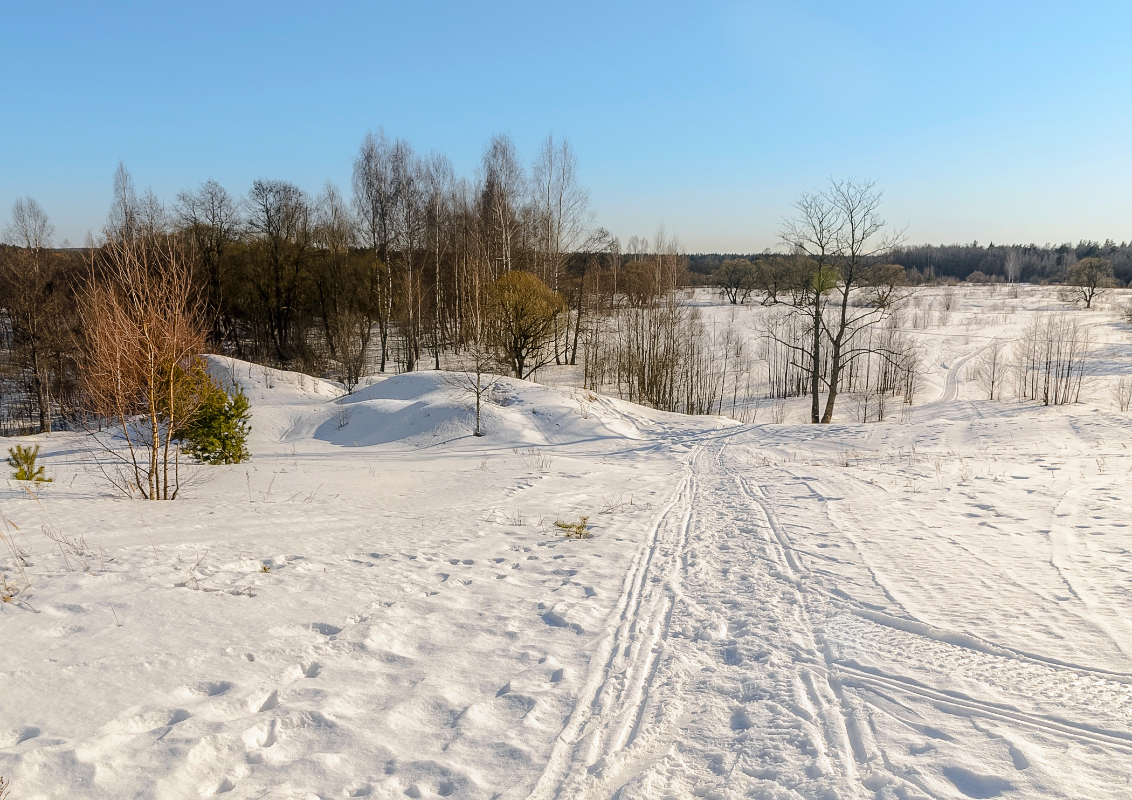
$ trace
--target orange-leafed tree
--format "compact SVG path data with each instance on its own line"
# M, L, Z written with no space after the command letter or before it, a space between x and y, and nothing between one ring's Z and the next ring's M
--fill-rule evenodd
M182 484L177 438L196 412L207 389L207 374L200 353L204 350L207 327L204 303L194 290L188 260L176 238L126 237L112 238L94 253L81 311L84 340L81 379L88 411L122 434L119 442L96 436L101 445L103 473L120 490L152 500L174 500Z

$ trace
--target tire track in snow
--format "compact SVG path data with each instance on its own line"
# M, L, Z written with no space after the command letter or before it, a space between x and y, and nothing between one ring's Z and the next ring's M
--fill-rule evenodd
M673 601L672 577L680 562L680 545L690 520L695 492L693 465L700 450L696 446L689 455L683 479L673 497L657 519L631 565L615 609L616 624L603 639L573 713L557 739L545 770L529 796L533 800L585 797L593 787L584 787L595 773L599 773L636 739L659 662L661 645L670 624Z
M925 792L929 791L916 772L893 767L884 747L871 744L872 715L885 694L914 698L946 716L991 720L994 724L1037 730L1053 742L1076 743L1107 751L1119 760L1132 750L1132 698L1127 675L1059 661L992 643L972 634L942 630L914 619L880 612L802 573L801 590L814 614L832 684L848 712L853 712L857 730L867 734L859 743L854 741L855 755L878 759L890 772ZM789 528L776 522L775 538L795 553L813 556L790 541ZM770 510L773 501L763 493L750 491L750 483L740 480L747 494ZM846 613L876 625L868 630L844 623ZM834 519L827 516L833 528L839 528Z
M1025 713L1012 708L936 690L909 680L838 662L835 668L842 685L869 688L877 686L925 698L941 710L964 716L981 716L1003 722L1017 723L1059 737L1068 737L1087 744L1104 745L1132 753L1132 733L1110 730L1084 723Z
M861 771L857 763L872 761L877 750L852 699L839 696L810 621L803 584L806 570L768 507L747 495L736 475L722 463L725 441L714 455L691 460L683 499L665 514L672 518L677 507L685 512L678 529L656 537L653 548L676 547L663 553L667 600L662 625L644 603L627 603L644 611L643 621L658 631L641 689L625 693L617 670L605 666L592 696L617 695L624 700L606 705L590 702L583 730L565 731L553 760L531 798L614 798L618 800L691 795L714 797L725 791L804 791L805 796L867 797L865 779L887 785L900 784L876 760Z
M913 409L915 413L937 411L940 406L953 402L957 399L959 386L959 370L965 366L971 360L986 350L991 345L987 344L971 352L953 360L951 365L946 375L943 390L938 398Z
M855 783L859 780L858 765L866 765L876 751L859 720L855 709L850 708L840 690L840 683L830 679L828 648L819 648L820 643L814 633L807 608L808 585L802 579L808 576L808 570L794 554L796 550L783 527L776 519L769 499L757 485L753 488L742 476L736 476L735 480L745 496L754 504L765 523L765 529L773 535L766 537L768 544L777 543L777 549L791 570L796 595L813 648L821 651L826 660L820 673L821 693L815 684L815 671L804 672L805 683L811 697L823 718L831 739L838 742L846 778ZM821 702L821 694L833 697L833 702Z

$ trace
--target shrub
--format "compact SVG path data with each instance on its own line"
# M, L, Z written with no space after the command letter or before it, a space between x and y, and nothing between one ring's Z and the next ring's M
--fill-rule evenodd
M14 480L43 482L49 482L53 480L45 476L45 468L36 464L40 446L28 447L17 445L15 447L9 448L7 462L14 470L12 476Z
M242 463L250 458L245 442L251 427L248 422L250 416L248 400L237 384L230 393L215 380L210 374L205 380L204 395L199 407L180 433L182 450L203 463L216 465Z
M588 516L581 516L578 523L573 523L560 520L555 521L554 525L558 528L564 531L566 538L570 538L585 539L590 538L590 534L587 530Z

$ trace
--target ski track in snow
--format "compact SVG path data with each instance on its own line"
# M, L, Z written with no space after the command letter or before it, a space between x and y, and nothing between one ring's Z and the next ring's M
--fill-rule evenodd
M1018 773L1033 766L1023 751L1089 749L1105 760L1132 765L1132 676L1033 656L967 634L943 631L909 617L899 606L884 614L832 591L805 564L832 558L797 545L779 520L763 487L728 461L726 443L699 449L689 461L689 473L638 558L622 599L619 625L608 646L613 655L591 674L586 693L530 800L576 798L751 797L994 797L1022 785L965 766L932 757L943 743L958 739L930 722L941 716L964 721L986 741L1000 742ZM921 738L904 753L890 753L893 724L902 728L902 738ZM1084 796L1123 797L1124 789L1114 786ZM789 486L791 477L809 486L798 474L774 477L776 487ZM750 433L734 433L731 442L751 440Z

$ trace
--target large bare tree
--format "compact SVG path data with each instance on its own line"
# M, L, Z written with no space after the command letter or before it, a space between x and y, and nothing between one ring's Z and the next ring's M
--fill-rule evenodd
M504 135L495 135L484 152L481 165L481 209L488 274L494 278L515 268L517 252L521 243L522 203L526 190L526 176L512 140Z
M402 351L403 365L412 372L420 358L422 285L419 257L425 240L427 213L425 191L425 178L423 165L407 142L398 139L393 148L392 163L395 186L394 225L398 257L390 263L399 265L399 280L394 284L400 290L390 296L396 300L394 307L404 345Z
M446 156L433 152L423 164L423 176L427 206L426 210L428 251L433 270L432 325L432 344L435 369L440 370L440 353L443 341L444 278L445 264L452 248L452 223L455 201L455 173L451 163Z
M799 357L797 364L807 373L813 423L831 423L844 371L853 361L869 353L878 352L872 338L863 334L887 316L895 299L894 285L903 271L887 262L887 257L903 238L899 232L891 232L879 213L882 194L871 181L832 181L824 191L803 194L795 204L796 214L784 222L779 236L793 251L793 269L787 301L777 285L762 287L775 302L790 304L805 320L805 344L792 341L781 342ZM824 389L824 409L820 399Z
M1093 301L1114 285L1113 268L1109 260L1097 257L1088 257L1075 262L1068 270L1066 283L1068 296L1075 301L1083 301L1087 309L1091 307Z
M396 244L395 219L397 201L396 194L398 186L394 170L393 148L382 129L377 134L367 133L353 164L353 203L362 244L368 251L367 268L359 289L373 322L378 325L380 344L380 371L384 372L387 365L393 291L390 264L391 253Z
M370 260L355 248L356 236L354 221L338 189L329 181L315 204L313 235L312 281L326 345L331 359L339 368L341 378L350 393L357 386L366 367L373 324L365 293L358 288L364 286Z
M568 141L564 139L556 142L553 135L547 135L536 158L530 182L531 200L534 222L533 240L536 252L536 274L556 292L564 292L563 280L567 262L572 254L578 251L587 237L590 220L588 191L579 184L577 176L577 160ZM557 363L567 359L569 336L563 337L555 330L555 358Z

